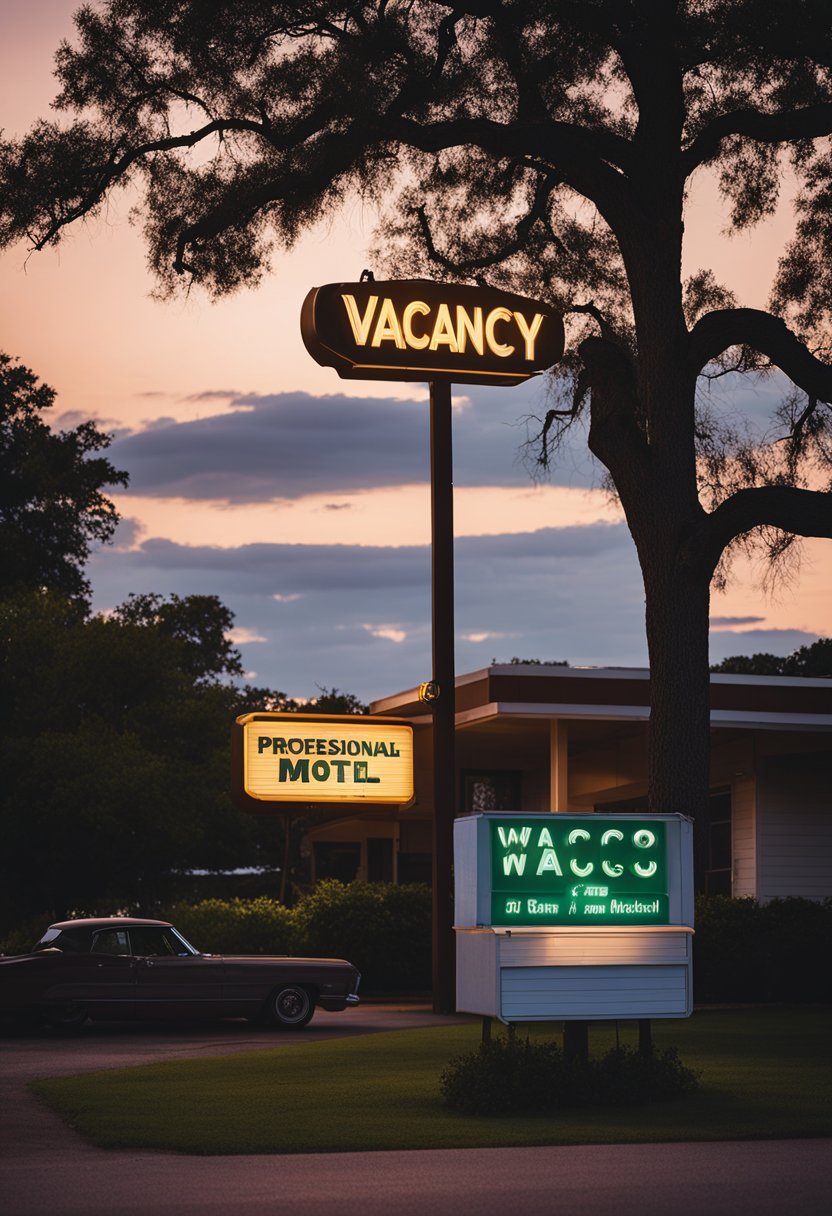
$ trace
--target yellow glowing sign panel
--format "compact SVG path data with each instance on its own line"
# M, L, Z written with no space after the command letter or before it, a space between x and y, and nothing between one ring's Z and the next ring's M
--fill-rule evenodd
M245 794L254 799L275 802L362 802L404 805L413 799L413 731L410 725L356 716L332 718L284 714L246 715L241 721L243 732L243 781Z

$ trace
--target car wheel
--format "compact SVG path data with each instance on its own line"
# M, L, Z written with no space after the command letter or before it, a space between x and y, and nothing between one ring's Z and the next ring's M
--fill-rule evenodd
M47 1018L49 1025L61 1029L80 1029L88 1019L88 1012L86 1008L78 1004L72 1003L50 1011Z
M286 1029L300 1029L307 1025L311 1019L314 1011L314 999L308 990L298 985L287 985L273 991L267 1003L267 1016L272 1025Z

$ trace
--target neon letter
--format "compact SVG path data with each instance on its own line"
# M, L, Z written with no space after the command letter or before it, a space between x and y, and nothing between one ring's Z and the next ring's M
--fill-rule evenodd
M373 316L378 299L376 295L371 295L368 299L366 310L363 318L359 315L355 299L352 295L343 295L342 297L356 344L362 346L366 345Z
M495 326L498 321L512 321L512 314L507 308L499 307L492 310L488 315L485 326L485 334L487 344L492 353L500 357L508 357L514 353L515 347L497 341L495 334Z
M526 854L519 855L513 853L508 855L503 858L504 875L509 876L513 867L518 875L523 875L527 858Z
M371 344L373 348L378 348L383 341L393 341L398 349L405 349L406 345L392 300L385 298L380 311Z
M484 341L482 308L478 306L474 308L474 316L473 323L466 309L457 304L456 313L456 340L459 351L464 353L467 348L467 341L470 336L472 344L479 355L484 355Z
M536 872L538 876L545 872L553 872L559 876L562 876L562 870L560 865L554 848L546 848L543 852L541 859Z
M402 326L406 343L413 349L421 350L427 347L430 339L426 334L416 335L412 328L412 320L415 314L426 315L430 313L430 308L425 302L416 300L409 303L404 310L402 321Z
M581 877L585 877L592 873L594 867L594 863L590 861L584 866L580 866L576 859L570 860L570 868L574 874ZM591 840L591 835L586 829L580 828L575 828L569 833L568 842L571 846L575 844L580 840L587 841Z
M429 349L435 352L440 345L447 345L452 352L458 353L459 349L455 332L452 323L449 309L447 304L443 303L439 305Z
M536 337L539 331L544 318L542 314L535 314L534 318L530 327L528 326L522 313L515 311L513 315L524 341L525 347L525 358L530 361L534 359L534 349Z
M520 844L523 848L526 848L530 839L532 829L526 825L518 832L516 828L510 828L507 833L503 825L499 825L497 830L500 841L504 848L514 845Z

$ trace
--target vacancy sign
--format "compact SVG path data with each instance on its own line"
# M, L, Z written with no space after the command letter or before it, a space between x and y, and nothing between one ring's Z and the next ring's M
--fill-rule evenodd
M514 386L554 365L564 353L563 321L548 304L495 289L422 280L394 280L330 284L310 290L302 306L301 333L308 351L318 363L335 368L342 378L446 381Z

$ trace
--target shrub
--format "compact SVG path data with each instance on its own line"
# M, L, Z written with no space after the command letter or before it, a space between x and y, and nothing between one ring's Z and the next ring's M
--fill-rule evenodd
M612 1050L593 1065L593 1097L599 1104L617 1106L643 1105L650 1102L664 1100L694 1092L698 1087L698 1075L681 1063L676 1047L644 1055L630 1047L622 1046Z
M697 898L693 951L694 996L697 1002L746 1002L832 999L832 974L820 962L828 951L828 943L832 938L832 900L814 901L795 897L773 900L763 905L750 898L732 898L721 896L701 896Z
M263 896L252 900L235 899L229 900L209 899L196 904L178 903L170 911L168 917L191 943L206 953L245 954L288 954L294 951L294 920L292 912L278 901Z
M0 939L0 955L15 955L29 952L34 944L39 940L49 922L47 915L27 922L7 932Z
M600 1059L583 1062L576 1058L565 1058L555 1041L536 1042L511 1036L498 1038L452 1060L440 1078L440 1090L447 1106L464 1114L487 1116L546 1113L580 1105L641 1105L688 1094L698 1089L698 1075L682 1064L674 1048L647 1056L624 1046L613 1049Z
M761 931L760 905L752 898L733 898L725 896L698 896L696 902L693 947L693 975L695 1000L701 1002L758 1001L765 999L765 949Z
M760 908L760 928L766 951L766 999L779 1001L808 1000L832 1000L832 975L826 962L832 937L832 899L820 902L791 897L771 901Z
M362 989L379 991L400 990L424 991L431 987L431 894L428 886L359 882L345 885L335 880L325 880L318 883L295 907L296 945L299 953L345 957L362 972Z
M536 1042L511 1036L496 1038L473 1051L453 1058L440 1077L440 1090L447 1106L462 1113L485 1116L506 1115L519 1112L542 1113L552 1110L558 1105L558 1088L564 1073L564 1059L559 1047L555 1042Z

